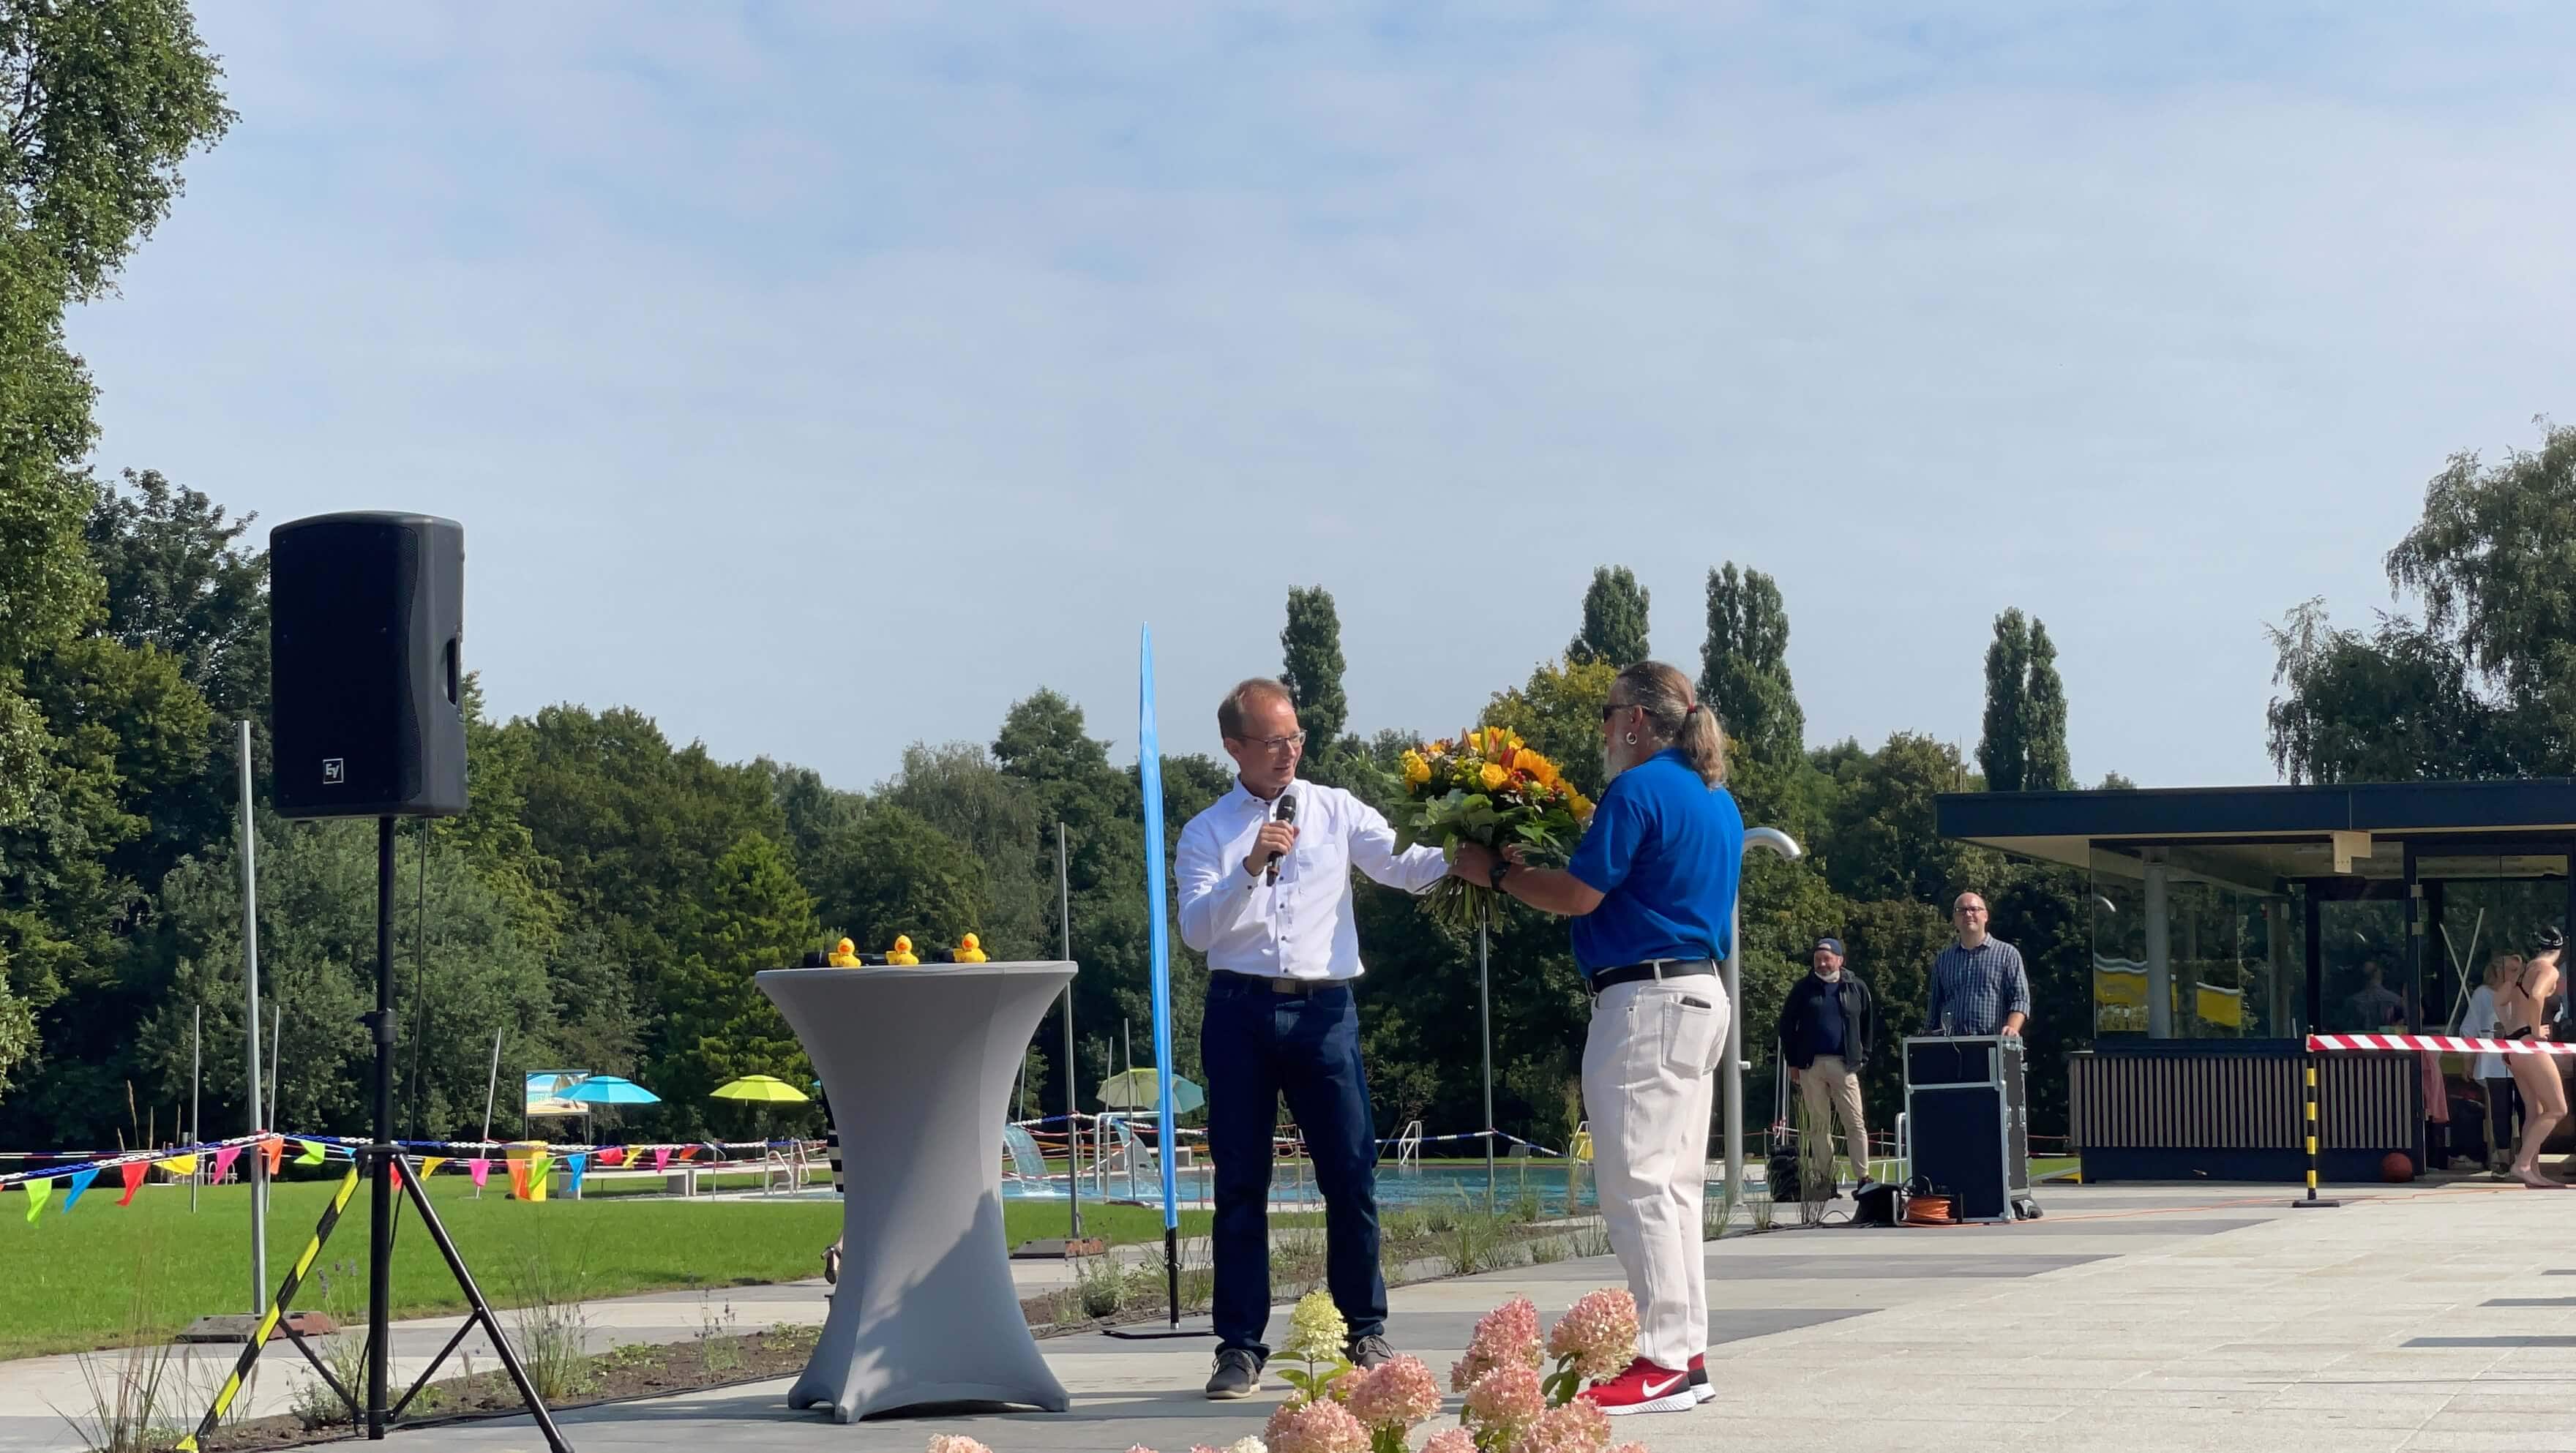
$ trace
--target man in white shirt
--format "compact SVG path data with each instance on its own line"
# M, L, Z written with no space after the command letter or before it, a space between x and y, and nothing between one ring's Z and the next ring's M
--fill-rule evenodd
M1231 690L1218 709L1219 734L1240 772L1237 787L1185 825L1175 852L1181 938L1206 957L1211 973L1201 1040L1214 1177L1214 1325L1220 1341L1208 1396L1239 1399L1258 1389L1271 1301L1267 1210L1278 1102L1283 1095L1306 1143L1327 1208L1327 1285L1348 1327L1350 1361L1372 1368L1391 1356L1383 1335L1386 1306L1374 1188L1377 1134L1365 1081L1352 983L1363 972L1352 919L1351 868L1383 884L1419 894L1447 874L1443 852L1427 845L1399 854L1384 816L1345 791L1295 780L1305 739L1285 685L1255 678Z

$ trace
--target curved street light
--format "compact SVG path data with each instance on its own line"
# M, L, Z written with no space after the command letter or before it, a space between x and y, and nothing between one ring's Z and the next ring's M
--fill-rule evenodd
M1731 916L1727 959L1723 963L1723 983L1730 1009L1724 1058L1723 1101L1725 1120L1725 1169L1727 1193L1730 1198L1739 1193L1743 1182L1743 1072L1750 1067L1742 1059L1743 1025L1746 1010L1740 987L1741 934L1740 883L1737 904ZM1764 827L1746 830L1743 851L1766 850L1791 863L1803 857L1802 847L1786 833L1774 828Z

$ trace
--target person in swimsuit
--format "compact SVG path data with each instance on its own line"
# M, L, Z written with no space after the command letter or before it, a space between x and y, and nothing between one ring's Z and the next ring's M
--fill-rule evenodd
M2548 1189L2566 1188L2565 1183L2542 1176L2536 1164L2540 1148L2560 1120L2568 1114L2569 1102L2556 1057L2545 1054L2513 1054L2505 1057L2524 1106L2524 1127L2520 1146L2509 1173L2529 1188ZM2555 927L2544 931L2535 952L2526 959L2519 974L2496 988L2496 1011L2504 1039L2546 1040L2554 1036L2548 1010L2561 985L2564 934Z

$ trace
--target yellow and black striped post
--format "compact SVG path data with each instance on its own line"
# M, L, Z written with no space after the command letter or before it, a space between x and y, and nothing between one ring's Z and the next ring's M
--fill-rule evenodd
M231 1406L328 1239L338 1218L360 1185L360 1174L354 1164L328 1203L306 1248L296 1259L250 1337L236 1365L197 1429L174 1446L174 1453L198 1453L203 1439L212 1433Z
M2303 1099L2306 1160L2306 1197L2292 1203L2294 1208L2331 1208L2339 1205L2338 1201L2319 1198L2318 1189L2320 1155L2318 1070L2315 1055L2310 1053L2303 1064L2304 1090Z

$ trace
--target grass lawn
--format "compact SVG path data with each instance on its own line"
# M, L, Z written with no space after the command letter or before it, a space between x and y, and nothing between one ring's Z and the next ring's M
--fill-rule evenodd
M0 1217L0 1358L88 1349L121 1340L138 1327L172 1333L201 1315L250 1311L248 1191L238 1185L208 1189L192 1215L185 1186L146 1186L130 1208L117 1208L112 1178L93 1188L67 1217L59 1188L36 1226L24 1224L22 1198L12 1193ZM487 1295L500 1307L528 1301L524 1288L551 1281L560 1296L605 1297L659 1289L780 1282L819 1276L821 1251L839 1231L840 1205L827 1199L713 1203L620 1197L521 1203L510 1200L499 1174L479 1202L468 1177L441 1174L427 1183L441 1217ZM294 1304L349 1320L364 1314L370 1195L360 1187ZM394 1315L404 1317L458 1311L464 1306L437 1251L413 1215L397 1221ZM273 1188L268 1230L270 1293L303 1249L337 1181L288 1181ZM1159 1242L1159 1210L1083 1203L1084 1232L1119 1242ZM1064 1203L1005 1201L1005 1228L1010 1243L1067 1234ZM1183 1234L1205 1235L1208 1213L1183 1212Z

